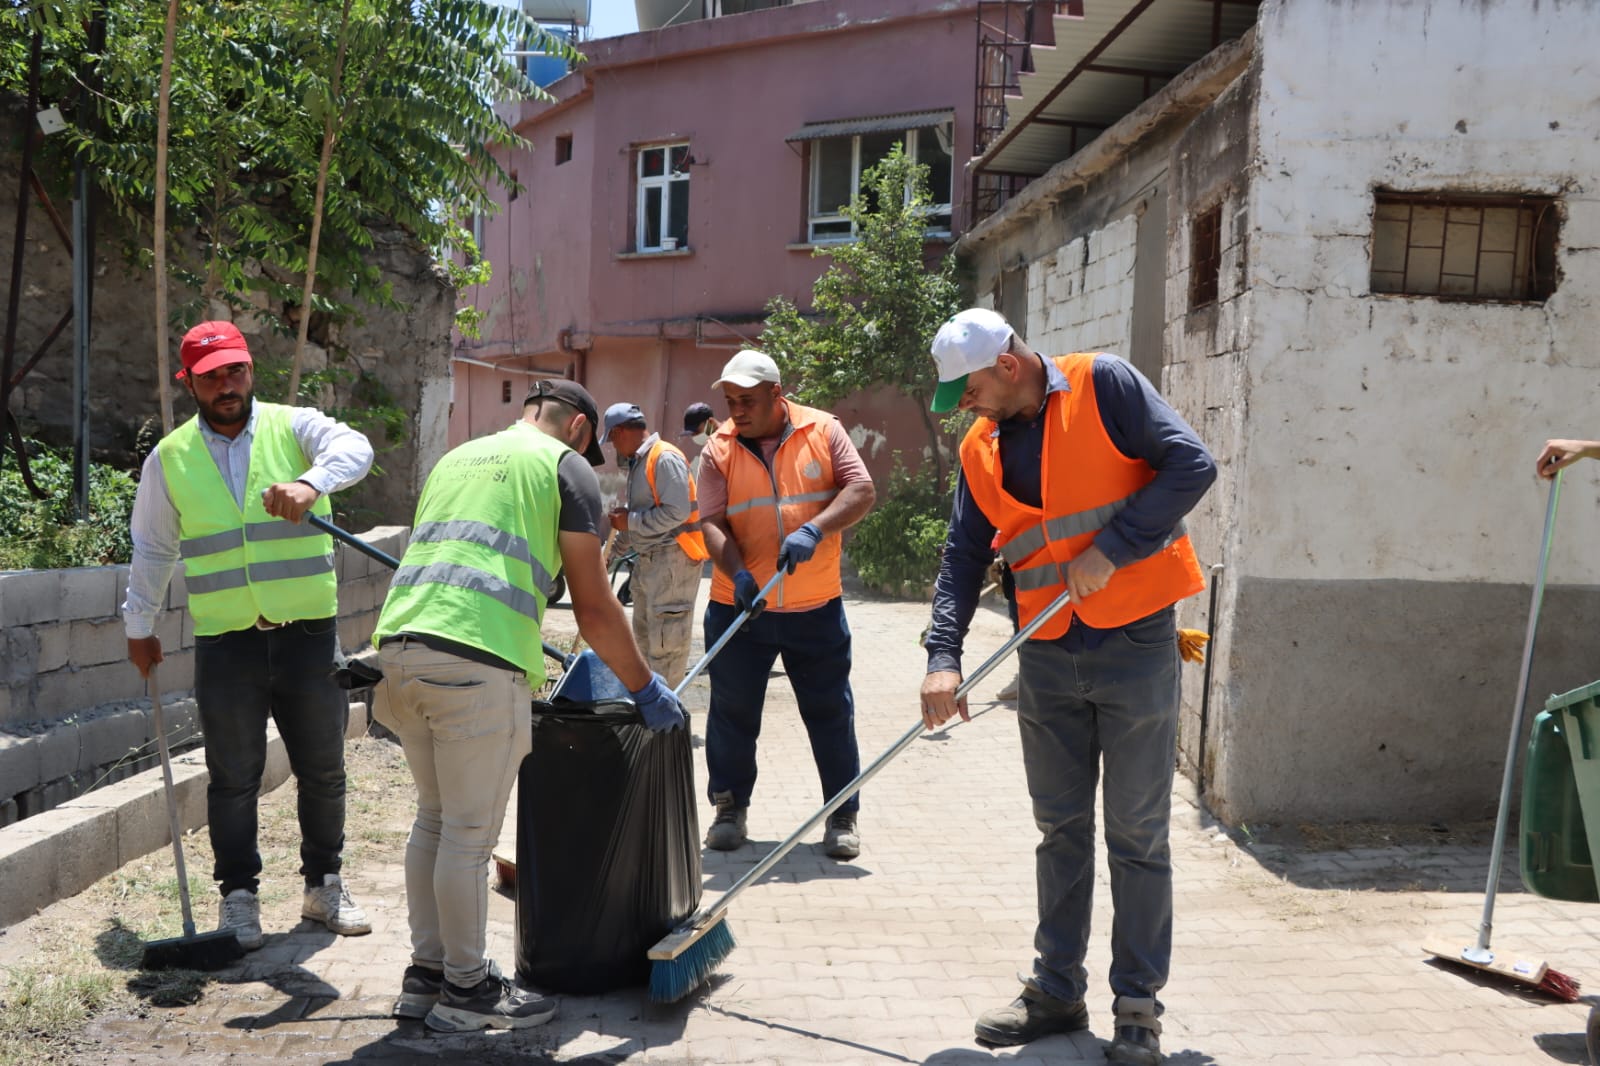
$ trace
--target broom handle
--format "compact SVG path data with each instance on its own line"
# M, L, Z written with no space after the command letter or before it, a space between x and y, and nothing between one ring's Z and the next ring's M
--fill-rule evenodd
M680 700L690 684L709 664L751 616L751 610L745 610L738 615L700 659L686 674L674 691L674 696ZM763 601L785 574L781 567L759 592L756 598L757 602Z
M767 872L798 845L804 835L853 796L888 763L913 743L925 730L925 724L919 720L890 747L758 863L711 904L698 912L687 924L699 927L725 912L732 899ZM957 702L1071 600L1068 590L1063 592L1032 620L1022 627L959 686L955 694Z
M1508 822L1509 808L1530 679L1530 673L1561 486L1562 472L1558 470L1551 481L1536 579L1534 585L1520 669L1516 700L1503 777L1482 915L1475 948L1463 952L1463 957L1471 961L1492 961L1493 955L1489 950L1494 907Z
M184 937L194 937L196 933L192 912L182 841L182 832L175 799L175 789L156 666L152 664L149 671L148 686L152 702L154 729L158 743L178 882Z
M331 535L392 569L399 569L400 561L372 544L313 513L307 512L305 518L311 525ZM564 668L569 665L570 656L562 652L546 641L541 641L544 654L562 663Z

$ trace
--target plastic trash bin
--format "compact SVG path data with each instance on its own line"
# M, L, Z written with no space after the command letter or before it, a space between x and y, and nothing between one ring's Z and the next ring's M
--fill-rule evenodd
M517 809L515 953L517 975L526 983L545 990L589 994L647 982L650 970L647 949L696 910L702 893L698 822L690 729L654 734L644 725L622 684L590 650L573 660L547 702L534 702L532 747L519 772Z
M1600 902L1600 883L1592 856L1600 852L1600 706L1600 681L1575 691L1551 697L1535 722L1524 772L1520 838L1521 868L1524 882L1530 890L1544 897L1579 902Z

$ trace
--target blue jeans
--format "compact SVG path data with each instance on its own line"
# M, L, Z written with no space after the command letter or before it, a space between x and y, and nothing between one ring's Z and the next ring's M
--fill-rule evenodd
M210 778L207 794L210 837L215 856L214 876L223 895L240 888L257 891L262 864L257 844L257 806L267 751L266 727L269 715L277 726L298 785L298 816L302 839L300 871L308 885L320 886L324 874L340 872L344 835L345 795L344 744L349 711L348 695L333 680L338 635L335 618L294 622L273 630L246 629L196 638L196 699L205 741L205 756Z
M808 734L826 802L859 774L860 762L854 730L853 697L849 682L852 636L839 598L806 612L762 612L733 637L708 667L712 692L706 726L708 794L731 793L736 807L748 807L757 777L756 752L769 671L780 655ZM704 618L704 639L709 648L740 614L735 606L709 602ZM860 807L858 795L845 802L839 810L854 811Z
M1032 983L1051 996L1070 1002L1084 999L1088 980L1084 966L1094 889L1095 790L1103 761L1105 834L1113 903L1111 989L1117 999L1148 1002L1158 1014L1157 992L1166 984L1171 959L1172 893L1169 830L1179 696L1179 665L1174 612L1170 607L1113 632L1093 651L1066 653L1056 641L1026 641L1020 651L1019 721L1026 774L1036 822L1043 836L1036 852L1038 922Z

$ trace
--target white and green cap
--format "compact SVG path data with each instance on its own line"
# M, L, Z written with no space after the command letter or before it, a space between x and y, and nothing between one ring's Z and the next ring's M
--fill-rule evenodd
M941 413L956 409L965 390L968 374L993 366L1000 355L1008 350L1014 330L1000 314L984 308L971 308L960 312L940 327L931 345L931 351L937 366L939 382L930 406L933 412Z

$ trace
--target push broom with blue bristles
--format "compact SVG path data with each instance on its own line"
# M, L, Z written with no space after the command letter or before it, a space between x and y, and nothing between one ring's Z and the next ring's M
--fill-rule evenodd
M803 837L855 794L888 763L912 744L926 729L921 719L908 731L709 906L701 908L649 949L647 954L652 963L649 985L650 1000L666 1004L682 999L704 983L737 945L725 919L732 900L766 873L798 845ZM1064 591L1030 622L1024 626L957 688L955 695L957 702L1071 600L1070 591Z

